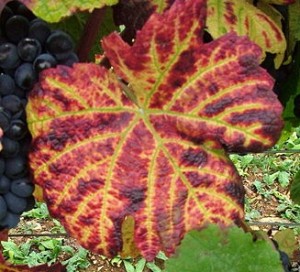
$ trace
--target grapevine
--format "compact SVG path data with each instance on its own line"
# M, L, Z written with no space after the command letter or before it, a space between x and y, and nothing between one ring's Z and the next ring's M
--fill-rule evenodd
M31 11L21 3L15 1L7 4L1 14L0 59L0 93L1 97L0 118L0 126L4 133L1 141L2 145L2 150L0 154L0 228L2 229L15 227L18 223L23 212L33 208L35 201L33 196L34 186L28 170L28 165L27 156L30 145L31 137L27 128L25 108L28 100L28 94L38 80L40 72L47 68L54 67L58 64L62 64L70 66L79 60L74 52L74 44L69 35L62 31L58 30L52 30L48 24L44 21L35 17Z
M188 236L190 231L208 229L208 233L217 233L222 242L228 227L235 224L247 231L244 220L244 189L237 171L227 153L261 152L270 148L279 140L283 127L283 105L289 105L293 124L300 115L300 95L298 91L284 98L281 94L285 86L281 83L287 79L297 41L287 40L288 23L289 5L296 1L260 1L166 0L124 1L107 0L70 3L64 0L56 2L28 1L5 1L0 19L0 125L2 131L0 161L0 230L16 227L23 212L31 209L35 206L34 189L40 190L52 216L60 220L67 232L83 246L91 251L111 257L121 254L133 255L137 252L151 262L160 250L172 257L185 237L199 239L201 232ZM277 261L268 266L277 271L291 269L288 257L276 244L267 239L264 245L245 236L246 247L259 246L264 252L271 249L271 254L262 256ZM85 60L94 38L104 52L97 52L94 63L80 63L76 51ZM105 11L110 11L117 31L103 35L97 31L105 22ZM69 32L77 28L87 32L75 41ZM61 20L67 30L55 29L49 22ZM236 243L238 235L244 236L244 231L232 229L233 240L228 245ZM75 20L72 25L63 19L73 13ZM210 224L216 224L221 230L209 229ZM125 238L130 236L130 244Z

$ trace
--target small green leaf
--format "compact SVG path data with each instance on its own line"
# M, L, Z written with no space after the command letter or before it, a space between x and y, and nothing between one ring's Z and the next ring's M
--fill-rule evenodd
M144 268L146 264L146 259L143 258L141 259L136 263L135 268L136 268L136 272L143 272Z
M234 227L223 230L214 225L210 225L207 229L200 231L192 231L187 234L182 242L176 256L167 260L165 272L183 271L194 272L199 272L201 267L201 272L217 271L244 272L260 272L264 271L281 272L283 271L278 252L273 249L272 245L268 241L262 240L253 241L253 236L249 233L244 233L241 229Z
M164 260L164 261L168 259L164 252L160 251L157 255L156 258L159 259Z
M281 186L283 187L287 187L289 185L289 181L290 175L288 172L284 171L280 171L278 175L278 180Z
M126 272L135 272L136 271L134 267L129 261L125 260L123 261L125 268Z
M264 181L267 185L271 185L275 183L273 182L278 178L279 172L275 172L275 173L268 175L264 176L263 181L264 179Z
M295 204L300 204L300 171L298 171L294 178L294 179L291 185L290 195L293 202L297 203Z
M62 262L63 265L66 265L67 271L70 272L74 272L78 271L78 268L84 269L88 267L90 264L90 263L87 258L88 252L87 250L81 247L80 247L78 251L74 254L73 252L73 256L65 261Z
M47 249L55 249L53 248L57 247L57 245L56 241L51 239L52 240L48 240L41 242L41 245Z
M298 243L296 239L294 231L291 229L285 229L277 232L274 236L274 240L276 240L279 246L279 249L285 252L291 258L293 257L294 253L298 248Z
M146 264L147 268L148 268L153 272L161 272L162 270L153 262L149 262ZM177 269L176 271L178 271Z

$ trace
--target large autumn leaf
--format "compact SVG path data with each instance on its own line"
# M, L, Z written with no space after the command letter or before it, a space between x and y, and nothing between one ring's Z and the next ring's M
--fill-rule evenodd
M69 16L77 11L91 11L96 8L101 8L108 4L110 6L118 3L118 0L87 0L83 1L77 0L73 1L63 0L47 1L49 0L19 0L24 4L37 16L51 23L60 21L63 18ZM13 0L0 0L0 12L6 4Z
M285 37L280 27L268 16L263 12L245 0L230 0L226 1L220 0L208 0L208 6L207 29L214 39L219 37L231 31L235 31L239 35L247 35L252 41L256 43L262 48L264 52L268 52L276 55L274 62L277 69L282 63L284 58L284 54L287 46Z
M205 0L183 1L178 0L164 15L153 14L138 35L135 44L131 47L116 34L112 34L104 40L103 46L117 74L129 83L129 88L118 80L114 73L94 64L78 64L71 68L62 66L45 71L41 76L40 84L31 92L27 109L28 123L33 139L30 163L35 182L42 187L51 214L59 219L71 235L78 239L83 246L101 254L113 256L122 250L122 228L125 218L134 218L134 240L137 247L148 260L152 260L160 249L171 255L186 232L192 229L205 227L209 223L229 225L243 218L243 188L236 170L223 149L234 151L260 151L273 145L279 136L282 125L280 105L272 91L273 79L257 64L262 50L246 38L230 34L208 44L201 42L206 12Z

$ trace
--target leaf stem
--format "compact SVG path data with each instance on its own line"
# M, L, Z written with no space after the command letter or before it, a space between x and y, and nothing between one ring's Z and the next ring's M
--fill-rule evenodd
M104 19L106 11L106 7L99 9L95 9L91 14L84 28L80 41L79 40L78 52L77 52L80 62L84 62L88 61L89 53L94 43L98 33L100 25L101 25Z

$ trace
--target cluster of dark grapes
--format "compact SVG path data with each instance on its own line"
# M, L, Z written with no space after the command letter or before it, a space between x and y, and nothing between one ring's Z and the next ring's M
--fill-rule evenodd
M74 52L74 45L70 36L64 32L59 30L52 31L49 25L40 19L35 17L30 10L16 0L8 3L2 11L0 20L0 126L4 133L1 140L2 146L2 150L0 153L0 229L15 227L18 223L20 218L20 214L34 207L35 201L32 195L34 189L28 169L27 156L31 139L27 127L26 120L25 107L27 103L27 95L37 81L41 71L47 68L54 67L58 64L70 66L79 60Z

